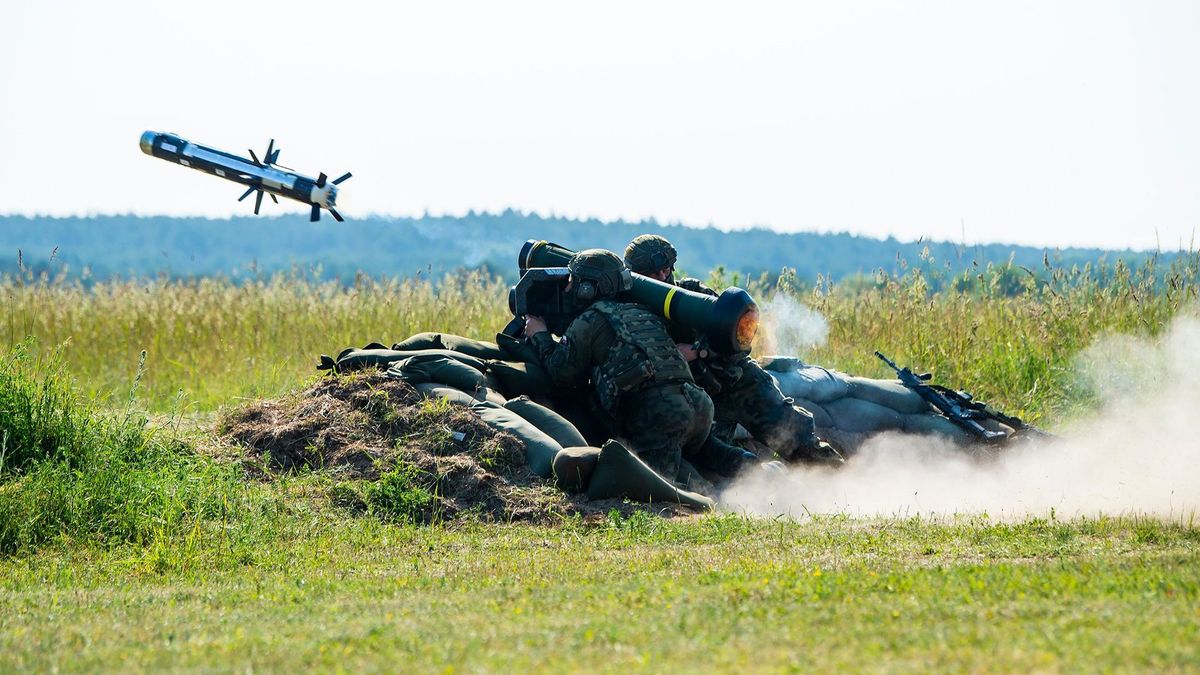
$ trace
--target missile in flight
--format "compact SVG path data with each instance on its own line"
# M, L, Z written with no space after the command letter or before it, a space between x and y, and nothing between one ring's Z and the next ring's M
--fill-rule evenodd
M315 179L301 175L288 168L275 164L280 152L271 140L261 161L253 150L249 150L251 160L186 140L173 133L145 131L140 138L140 147L146 154L226 179L249 187L237 200L241 201L256 191L254 213L258 215L264 193L268 194L274 202L279 203L276 195L297 201L311 206L310 222L320 221L320 212L323 207L340 223L345 219L336 211L337 186L352 176L348 173L329 181L323 172Z

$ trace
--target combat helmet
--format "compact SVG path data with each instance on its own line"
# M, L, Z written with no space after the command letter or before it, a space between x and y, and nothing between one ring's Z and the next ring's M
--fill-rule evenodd
M588 249L577 253L570 259L567 266L572 276L574 294L578 299L586 302L605 297L609 297L628 290L632 287L632 276L621 259L613 252L602 249Z
M624 260L629 269L639 274L648 275L665 268L673 267L677 259L677 251L669 241L661 236L650 234L643 234L633 239L626 248L624 254Z

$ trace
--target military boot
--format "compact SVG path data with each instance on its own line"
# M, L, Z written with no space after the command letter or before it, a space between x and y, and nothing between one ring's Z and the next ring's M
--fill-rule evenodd
M723 477L732 478L743 468L757 462L758 458L755 454L738 446L726 442L711 433L702 446L692 455L686 458L699 469L716 473Z

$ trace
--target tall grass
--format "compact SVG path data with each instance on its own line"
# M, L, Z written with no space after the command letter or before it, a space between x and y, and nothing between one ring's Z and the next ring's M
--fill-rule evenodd
M437 279L359 279L349 287L293 273L237 283L228 279L121 281L99 283L90 288L46 279L7 279L0 283L10 344L35 335L45 347L71 341L66 363L85 388L119 402L136 371L140 350L148 353L142 385L146 402L155 410L171 410L181 389L199 410L210 410L238 399L278 395L312 377L317 355L376 341L389 343L420 331L438 331L489 339L508 319L505 284L477 272ZM1167 270L1152 261L1134 270L1119 263L1063 268L1049 262L1036 271L1012 265L981 268L970 274L939 276L931 260L923 260L904 273L838 283L819 279L814 287L785 272L776 285L714 275L715 284L741 283L761 299L788 293L824 315L830 327L828 341L799 357L864 376L891 376L872 354L878 348L901 362L933 371L939 382L959 386L1033 421L1053 419L1090 404L1090 393L1078 385L1071 370L1074 356L1099 336L1111 332L1156 335L1183 309L1195 303L1200 280L1200 254L1180 255Z
M829 324L828 341L799 356L808 361L863 376L891 377L895 374L873 355L878 349L900 363L934 373L936 382L963 388L1030 421L1048 421L1070 415L1092 404L1094 395L1076 375L1074 357L1104 334L1119 333L1150 337L1161 333L1180 311L1196 311L1200 283L1200 253L1178 257L1167 269L1160 269L1154 259L1133 270L1121 262L1062 268L1045 261L1040 271L1013 265L989 266L966 275L931 276L928 265L897 275L878 274L868 283L837 284L824 279L808 290L786 272L774 288L758 287L759 296L788 293L822 314Z
M63 367L59 353L40 355L30 342L13 347L0 365L0 540L0 555L6 555L62 540L89 542L101 545L132 543L159 551L158 563L176 562L191 555L227 554L235 543L231 531L253 536L247 522L266 503L261 494L246 486L238 470L202 458L167 428L153 428L132 408L100 411L93 401L80 398ZM220 538L229 546L211 547L213 538Z
M44 346L71 342L66 364L86 389L120 400L135 372L141 350L148 352L142 394L155 410L170 410L181 389L202 410L211 410L238 397L256 398L281 394L314 374L318 355L377 341L390 343L417 332L433 331L490 336L504 326L507 286L474 272L435 281L422 278L401 280L360 278L351 287L293 274L236 283L226 278L97 282L92 288L45 279L5 280L0 287L7 311L0 315L0 327L11 345L35 335Z

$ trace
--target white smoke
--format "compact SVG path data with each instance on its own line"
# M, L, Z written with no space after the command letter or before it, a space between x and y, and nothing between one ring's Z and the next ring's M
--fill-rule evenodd
M1082 381L1096 390L1102 403L1097 415L1071 424L1058 440L1011 447L989 461L972 459L942 440L886 433L870 441L840 470L792 467L784 477L757 471L741 478L722 494L721 502L727 510L770 516L839 513L862 515L940 515L984 512L999 519L1044 515L1142 514L1190 522L1200 508L1200 320L1183 316L1160 339L1150 340L1120 335L1103 338L1079 356L1075 369Z
M797 355L801 356L809 353L814 348L824 345L829 333L829 325L823 315L800 302L791 295L784 293L778 293L762 306L760 329L764 335L763 352L768 354Z

